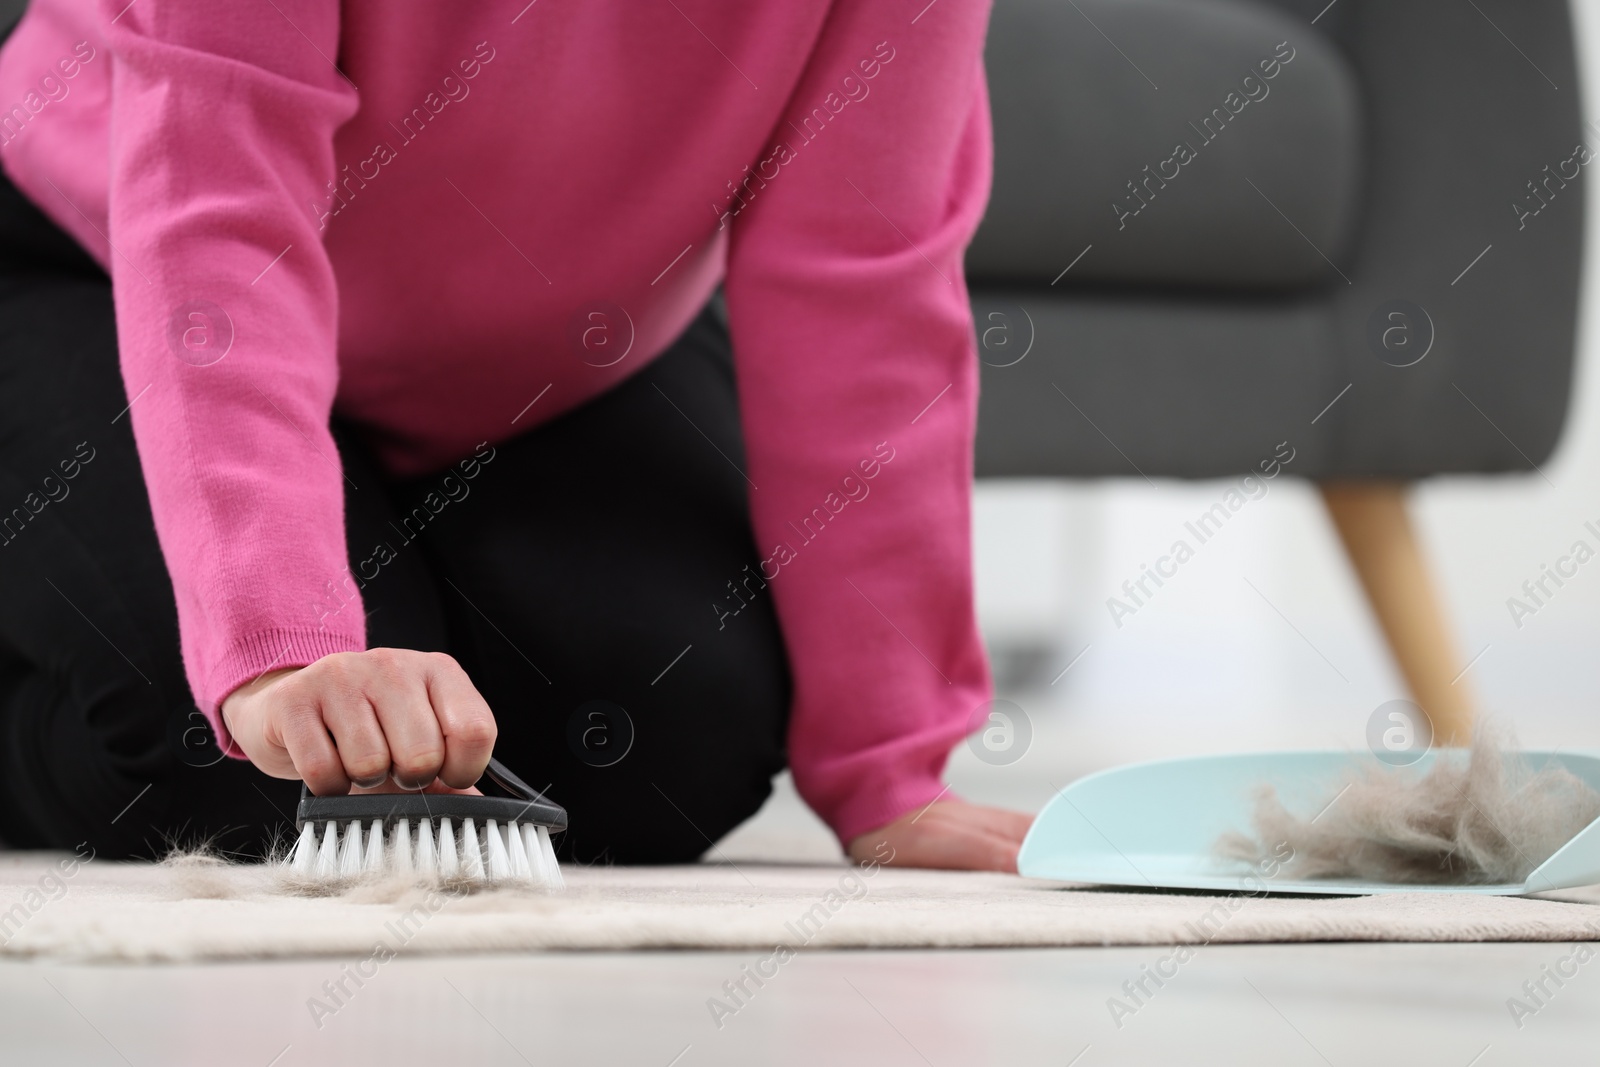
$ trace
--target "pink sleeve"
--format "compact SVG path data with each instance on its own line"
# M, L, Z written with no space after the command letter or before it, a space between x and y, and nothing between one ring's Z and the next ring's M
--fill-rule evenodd
M788 755L799 792L845 842L938 798L947 754L992 690L973 609L969 522L978 361L961 259L988 197L992 150L981 55L988 5L984 0L944 0L923 10L897 1L837 5L786 115L732 207L727 292L747 444L754 527L795 673Z
M346 579L342 474L328 423L337 378L335 281L313 208L332 174L333 131L356 110L356 93L329 60L338 54L339 6L334 0L290 0L223 6L172 0L101 0L99 20L113 59L108 243L122 371L158 534L174 584L185 664L194 695L228 750L216 705L231 689L270 668L308 664L325 654L364 647L364 611Z

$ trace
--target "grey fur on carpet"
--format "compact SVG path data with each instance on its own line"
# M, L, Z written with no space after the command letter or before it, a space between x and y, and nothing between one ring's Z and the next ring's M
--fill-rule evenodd
M658 868L564 868L570 889L560 894L494 890L460 897L414 889L314 898L283 895L260 867L186 869L95 860L72 863L65 854L0 853L0 955L88 961L158 961L351 955L382 960L396 954L573 950L976 947L1315 941L1567 941L1600 939L1600 886L1530 899L1435 892L1352 898L1185 894L1086 889L1004 875L880 869L871 874L845 866L710 865Z

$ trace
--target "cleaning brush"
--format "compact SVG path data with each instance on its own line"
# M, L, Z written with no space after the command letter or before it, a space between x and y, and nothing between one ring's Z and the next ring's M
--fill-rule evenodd
M304 785L297 815L298 840L286 863L297 879L334 883L397 878L428 884L523 884L558 890L564 885L550 836L567 828L567 813L491 757L485 774L511 797L452 794L374 793L327 797L312 796Z

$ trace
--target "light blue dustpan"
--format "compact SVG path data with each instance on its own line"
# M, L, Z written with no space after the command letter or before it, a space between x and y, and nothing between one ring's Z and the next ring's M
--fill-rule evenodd
M1313 817L1335 796L1346 773L1375 761L1371 755L1326 750L1225 755L1155 761L1101 771L1074 782L1052 799L1035 821L1022 846L1018 870L1025 876L1083 883L1162 888L1359 895L1392 892L1446 891L1514 895L1600 883L1600 819L1587 826L1518 884L1435 886L1331 880L1290 881L1216 859L1212 849L1218 837L1229 830L1251 833L1255 786L1273 784L1289 811ZM1600 790L1600 757L1538 751L1517 753L1537 768L1553 760L1595 788ZM1436 759L1466 758L1463 749L1428 753L1412 767L1424 773Z

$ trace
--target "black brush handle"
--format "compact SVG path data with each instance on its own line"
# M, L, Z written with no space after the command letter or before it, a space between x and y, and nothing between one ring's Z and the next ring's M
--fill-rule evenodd
M446 817L457 819L475 819L481 824L493 820L507 825L517 822L543 826L552 834L562 832L568 824L564 808L545 800L532 801L502 797L454 794L375 793L333 797L309 797L301 801L297 811L296 828L301 831L308 823L344 823L380 820L389 827L401 819L434 821Z
M379 793L324 797L313 797L304 782L296 819L297 831L308 823L382 820L389 826L399 819L474 818L480 820L494 819L505 823L524 822L546 827L551 833L560 833L567 827L567 814L563 807L549 800L498 761L491 758L485 775L507 792L513 794L513 798L452 794L401 793Z
M516 798L521 800L539 803L547 803L546 798L495 758L491 757L488 762L485 775ZM309 799L312 795L307 784L302 780L302 801Z
M516 798L527 801L541 801L545 799L541 793L530 786L496 759L491 756L486 769L486 776Z

